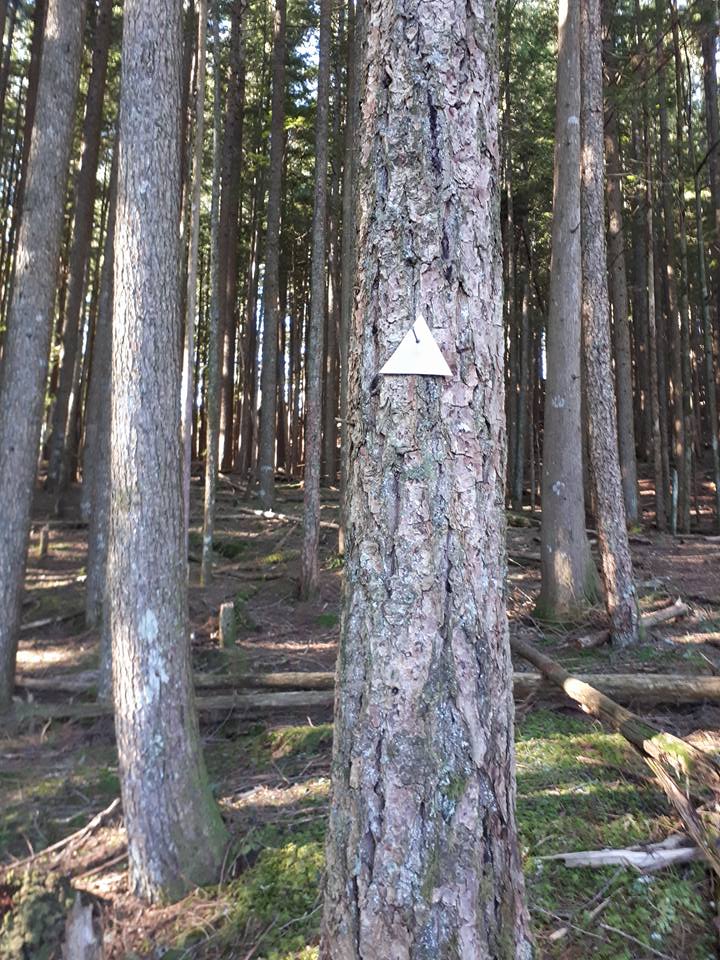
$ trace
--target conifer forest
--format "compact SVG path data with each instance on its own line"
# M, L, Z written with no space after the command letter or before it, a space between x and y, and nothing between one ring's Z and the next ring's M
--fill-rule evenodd
M720 956L720 144L718 0L0 0L0 960L711 960Z

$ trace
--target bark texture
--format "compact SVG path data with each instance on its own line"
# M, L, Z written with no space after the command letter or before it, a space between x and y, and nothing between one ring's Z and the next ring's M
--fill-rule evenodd
M362 117L359 131L357 292L350 336L345 600L338 673L332 801L327 846L327 884L320 957L324 960L517 959L530 955L516 828L511 670L504 599L504 392L497 110L498 93L495 7L493 2L372 0L365 4ZM449 378L377 375L419 313L425 317L454 374Z
M551 267L547 330L547 371L544 425L542 489L542 588L537 610L540 615L552 619L572 618L597 595L597 581L586 533L585 506L583 479L581 396L581 267L580 230L580 63L578 2L559 0L557 91Z
M210 791L201 752L190 670L180 424L181 331L180 206L180 116L182 45L182 6L172 0L125 0L121 89L112 374L111 535L109 561L109 585L113 654L115 716L123 805L128 835L131 887L136 894L151 901L179 897L194 885L215 880L225 845L225 830Z
M45 42L38 86L37 104L28 157L23 213L19 228L12 298L10 302L0 378L0 487L4 496L3 517L0 527L0 713L11 706L31 507L42 422L63 223L63 212L82 50L85 4L76 0L49 0Z
M329 0L321 0L316 131L316 153L313 231L310 320L307 343L307 370L305 416L304 521L301 566L300 597L307 600L317 589L320 522L320 490L321 426L323 346L326 305L326 250L328 135L331 9Z
M618 447L614 381L611 360L610 312L607 281L607 255L605 231L602 60L602 44L599 0L581 0L582 104L582 245L583 291L582 316L590 459L602 576L613 641L618 647L637 641L639 632L639 614L628 539Z

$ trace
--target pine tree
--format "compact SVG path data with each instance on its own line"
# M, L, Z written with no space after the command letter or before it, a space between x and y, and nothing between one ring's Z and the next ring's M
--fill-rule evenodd
M364 5L364 106L359 130L357 295L350 334L345 604L338 665L332 804L328 831L325 906L320 957L327 960L514 957L531 956L515 821L511 673L504 602L504 485L505 481L501 261L499 220L498 77L494 3L452 6L441 0L403 9L403 30L396 29L399 4L372 0ZM379 371L420 314L425 319L452 369L451 378L379 375Z
M171 0L125 0L124 13L119 141L118 203L115 242L115 281L112 372L111 536L108 592L112 631L115 722L132 891L150 901L178 898L194 885L210 882L216 877L226 844L226 833L210 791L202 756L192 688L187 603L187 570L180 442L181 388L180 152L182 33L182 8Z

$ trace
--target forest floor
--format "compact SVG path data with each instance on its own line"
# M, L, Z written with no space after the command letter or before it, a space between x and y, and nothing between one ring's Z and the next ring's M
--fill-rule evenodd
M112 803L120 795L112 723L109 716L52 718L48 704L92 704L91 692L58 692L57 686L93 680L98 634L82 628L86 531L78 521L77 490L56 520L50 499L38 492L19 657L19 725L0 731L0 956L5 960L51 960L57 953L74 888L89 895L103 930L107 960L158 958L177 960L309 960L316 957L332 731L330 706L275 707L262 715L227 706L200 714L208 769L233 837L219 886L195 892L178 905L148 908L128 893L126 847L120 817ZM711 873L700 862L643 876L628 868L572 869L544 857L569 851L644 844L678 832L680 823L648 771L622 738L564 704L537 701L517 705L518 813L529 900L540 957L573 960L593 955L600 960L702 960L718 956L718 911ZM194 666L205 675L240 677L255 672L333 671L339 630L341 561L337 554L338 491L326 491L323 508L321 590L315 602L301 603L296 599L303 491L293 484L280 485L276 515L263 515L233 479L221 482L214 582L208 590L197 587L201 490L194 486L190 605ZM579 651L570 641L593 624L539 625L531 614L539 586L539 528L536 516L510 517L508 586L511 627L572 670L584 673L665 673L720 677L720 542L699 535L674 538L645 529L634 532L632 547L643 610L653 610L680 596L692 608L685 619L655 628L638 647L620 654L605 647ZM668 704L645 708L642 715L709 750L720 752L720 703L688 706ZM234 602L239 638L233 650L219 648L216 615L223 602ZM51 852L42 851L76 833L104 810L108 813L93 829ZM39 529L50 522L49 556L37 557ZM653 491L643 488L649 515Z

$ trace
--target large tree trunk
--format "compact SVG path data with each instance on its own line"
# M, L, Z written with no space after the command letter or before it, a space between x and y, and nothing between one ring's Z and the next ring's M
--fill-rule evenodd
M277 377L279 300L280 216L281 218L284 143L286 30L286 0L276 0L272 71L272 110L265 259L263 340L262 345L261 390L258 465L261 504L268 509L273 505L274 486L277 404Z
M63 488L68 481L68 456L77 405L77 383L75 374L81 338L81 317L85 287L86 268L92 235L102 123L103 102L111 37L113 0L102 0L98 12L94 36L93 61L88 90L83 132L83 145L81 163L77 181L73 238L69 259L69 273L67 303L62 341L62 356L57 393L55 399L48 455L47 489L55 491Z
M638 640L639 614L628 539L618 447L616 409L611 347L610 314L607 280L607 255L605 234L602 51L600 0L581 0L582 173L581 216L583 283L582 322L583 330L585 382L589 431L589 447L602 576L613 641L619 647Z
M328 833L326 895L320 955L325 960L421 960L517 960L531 955L514 812L514 762L511 669L504 602L504 392L497 110L498 89L495 10L492 0L474 4L433 0L412 8L395 0L368 0L362 75L366 77L358 175L358 287L350 337L349 454L346 541L346 590L338 674L332 803ZM379 370L419 315L426 319L453 372L448 380L424 376L379 376Z
M580 81L579 5L571 0L561 0L559 14L552 250L547 330L547 373L544 416L542 495L542 586L537 613L552 620L574 618L582 608L595 601L597 594L597 579L586 534L585 503L583 482L581 396L581 272L580 223Z
M48 11L48 32L39 79L36 115L28 157L25 193L25 212L20 223L12 297L9 310L0 381L0 488L4 492L3 520L0 526L0 713L11 705L31 508L40 438L63 224L64 202L72 139L74 115L81 60L85 3L78 0L50 0Z
M307 378L305 396L305 425L304 514L303 543L301 561L300 598L308 600L317 590L320 523L320 486L323 347L326 301L326 269L327 187L331 4L329 0L321 0L315 154L315 170L311 280L311 303L307 342Z
M201 750L191 680L187 602L187 586L180 434L181 338L180 162L182 6L172 0L125 0L120 113L118 200L116 229L112 380L111 527L108 590L112 628L115 717L123 806L128 836L131 888L138 896L154 901L180 896L193 886L215 880L227 837L208 784Z

